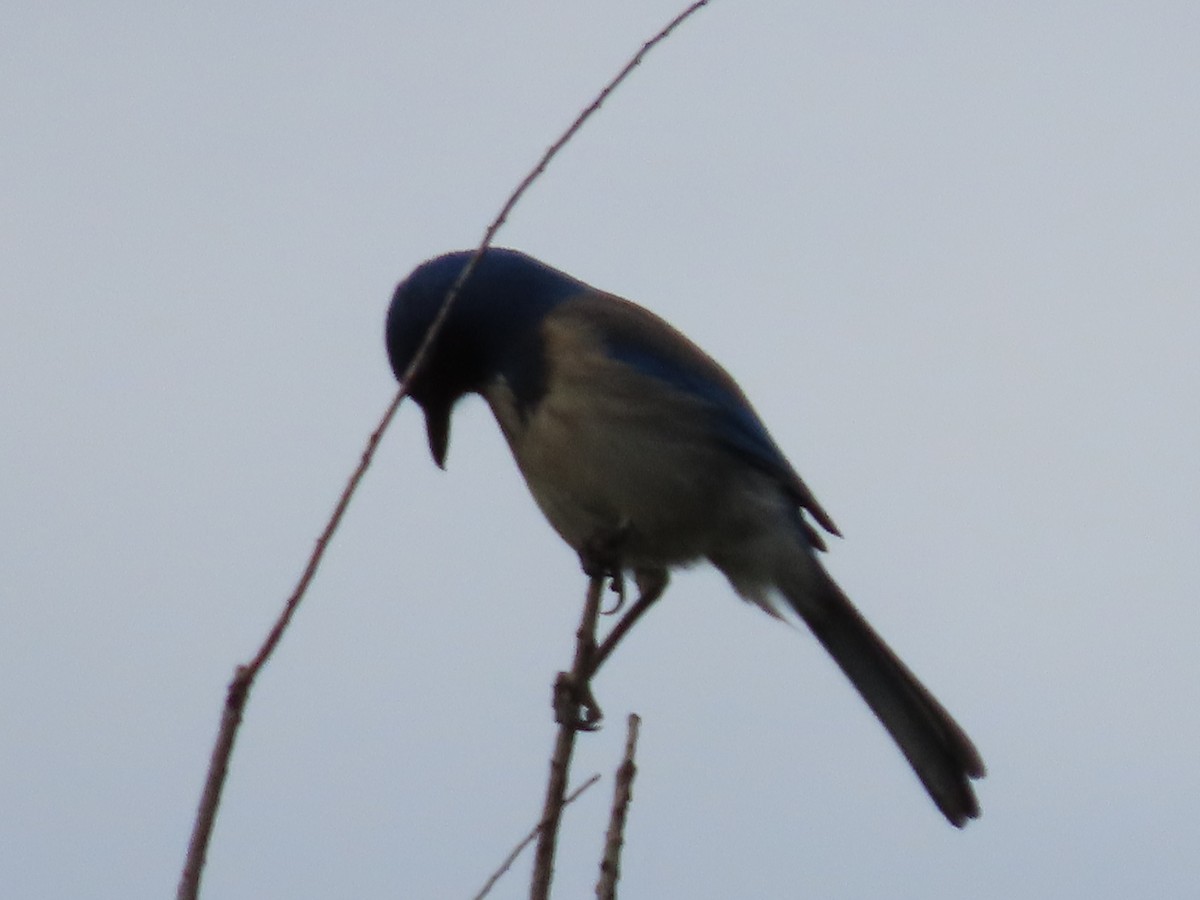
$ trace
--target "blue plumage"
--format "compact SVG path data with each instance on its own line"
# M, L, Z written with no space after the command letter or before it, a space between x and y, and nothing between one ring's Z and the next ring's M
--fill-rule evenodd
M835 535L838 529L787 460L734 380L695 344L650 311L584 283L514 250L490 249L466 283L426 361L410 384L410 395L424 410L431 452L439 466L445 463L452 407L466 393L480 393L491 408L533 496L550 523L588 567L599 545L616 553L618 567L634 571L641 585L665 586L669 569L706 559L723 572L740 595L773 614L789 609L805 621L893 736L939 808L955 826L979 814L969 779L983 775L983 763L967 736L873 630L823 568L813 551L826 549L816 525ZM400 378L471 253L459 251L424 263L398 286L388 314L386 338L391 367Z
M454 357L430 360L438 367L417 380L415 400L424 387L434 391L447 387L473 389L477 380L499 373L511 384L525 405L536 404L544 389L544 359L536 333L545 315L564 300L587 289L585 284L513 250L492 249L480 260L472 278L457 297L455 314L447 324L442 345ZM472 255L470 251L446 254L426 263L403 284L404 302L393 302L389 310L386 328L387 350L394 367L411 359L445 297Z
M664 355L659 348L634 335L611 334L606 337L606 345L613 358L629 365L640 372L665 383L672 388L695 396L710 408L712 419L711 427L713 438L744 458L746 462L785 482L793 476L790 465L747 400L738 389L724 378L714 376L707 366L697 366L694 360L677 360ZM838 533L831 520L823 524L830 532Z

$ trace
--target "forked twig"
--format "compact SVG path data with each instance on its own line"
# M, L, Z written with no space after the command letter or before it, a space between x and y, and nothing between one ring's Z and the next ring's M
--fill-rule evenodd
M491 889L508 870L522 852L538 835L547 824L544 818L518 843L496 871L491 876L479 893L475 896L474 900L482 900ZM572 803L584 792L599 781L601 776L597 773L593 775L566 797L562 804L564 808Z

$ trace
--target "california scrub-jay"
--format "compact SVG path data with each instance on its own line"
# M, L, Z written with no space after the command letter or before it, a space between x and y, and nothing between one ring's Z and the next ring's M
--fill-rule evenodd
M670 569L706 559L722 571L739 595L777 617L781 601L807 624L891 734L942 813L959 828L980 812L970 781L985 774L982 759L964 731L876 633L823 568L815 552L826 548L816 526L836 535L837 527L780 451L735 381L695 344L647 309L593 288L518 251L489 248L465 284L409 391L424 413L430 450L437 465L444 466L453 407L465 393L479 393L490 406L533 496L549 522L594 575L596 556L612 552L605 571L632 570L644 595L660 595ZM447 294L473 254L464 250L424 262L397 287L387 316L386 343L392 370L401 378Z

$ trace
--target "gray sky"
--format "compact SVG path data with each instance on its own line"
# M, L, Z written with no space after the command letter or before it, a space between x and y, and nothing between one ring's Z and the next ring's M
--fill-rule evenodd
M853 4L715 2L651 57L530 193L498 240L650 307L686 331L738 377L774 435L844 531L828 562L849 593L975 738L988 764L982 819L959 833L942 821L884 732L810 636L745 606L711 570L684 573L597 680L609 727L580 741L576 780L618 764L626 712L644 716L622 897L1181 897L1200 881L1197 525L1200 506L1200 249L1199 7L1190 3ZM393 284L426 256L475 244L510 189L596 90L680 3L45 4L15 1L0 9L0 454L0 892L9 897L163 897L173 892L227 680L276 614L394 385L382 349L382 320ZM483 404L470 402L458 416L446 474L431 465L416 410L402 410L292 630L252 696L206 873L209 897L470 897L538 815L551 743L550 680L568 662L584 583L573 557L539 517ZM607 779L568 814L556 883L563 898L590 892L612 786ZM529 862L523 858L493 896L524 896Z

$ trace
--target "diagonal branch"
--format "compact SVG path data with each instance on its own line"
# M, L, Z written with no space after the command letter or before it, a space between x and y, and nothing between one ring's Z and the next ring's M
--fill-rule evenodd
M579 115L558 140L551 145L536 165L521 181L486 230L480 245L448 293L436 319L431 325L402 380L401 386L369 438L358 465L346 485L302 572L301 576L278 618L251 663L238 667L228 688L222 716L177 891L177 900L195 900L198 896L201 877L235 741L249 695L258 674L276 648L307 590L353 496L372 461L381 438L407 391L414 373L422 363L452 304L496 234L520 199L553 159L656 44L664 39L689 16L707 4L708 0L699 0L690 5L642 47Z
M516 860L520 854L541 832L547 826L547 821L543 818L511 852L501 865L491 876L473 900L482 900ZM600 780L599 773L593 775L564 799L562 804L564 808L572 803L584 792Z
M238 667L228 688L222 716L177 892L177 900L194 900L198 897L200 880L231 756L245 706L257 675L277 646L316 573L322 558L355 492L372 460L384 432L396 411L404 394L397 393L369 438L358 465L346 485L324 529L320 535L296 586L253 660L249 664Z

